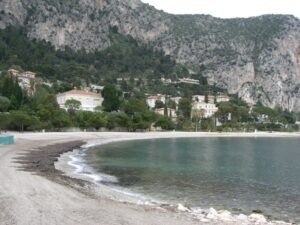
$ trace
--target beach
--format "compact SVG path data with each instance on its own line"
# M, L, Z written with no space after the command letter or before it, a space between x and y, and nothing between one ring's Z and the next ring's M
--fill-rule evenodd
M226 224L247 224L283 224L285 223L264 221L263 217L253 215L251 220L248 216L232 217L226 211L215 213L212 208L208 214L192 215L188 209L181 205L174 207L142 203L135 199L113 191L103 185L94 184L77 176L72 176L72 170L65 160L57 160L58 156L82 145L98 145L118 141L142 139L192 137L209 137L213 136L236 137L300 137L300 133L196 133L174 132L150 133L95 133L79 132L77 133L15 133L15 144L6 146L0 146L0 224L11 225L19 224L28 225L48 224L50 225L59 224L72 225L77 224L94 225L101 224L105 225L120 224Z

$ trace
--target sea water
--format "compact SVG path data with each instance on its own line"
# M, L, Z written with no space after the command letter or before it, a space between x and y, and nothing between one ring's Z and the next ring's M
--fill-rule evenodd
M92 170L96 174L105 174L114 179L103 179L104 183L111 185L116 185L135 193L151 197L172 204L181 203L191 207L225 209L235 213L250 214L254 211L261 212L272 219L300 222L300 139L293 138L186 138L145 140L118 142L95 147L84 154L84 161Z

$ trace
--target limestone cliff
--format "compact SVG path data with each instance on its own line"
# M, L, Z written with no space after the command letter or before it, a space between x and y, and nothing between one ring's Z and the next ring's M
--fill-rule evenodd
M50 42L59 49L68 46L74 49L85 49L90 51L104 49L110 46L109 29L113 28L123 35L129 35L141 42L147 43L155 48L163 50L167 55L171 55L179 62L188 65L191 69L199 71L208 78L209 82L221 87L228 89L229 93L236 93L250 104L259 101L268 106L274 107L278 106L291 111L300 111L300 20L292 16L276 15L269 15L244 19L220 19L205 15L173 15L157 10L153 7L136 0L0 0L0 28L17 25L26 27L30 38L43 39Z

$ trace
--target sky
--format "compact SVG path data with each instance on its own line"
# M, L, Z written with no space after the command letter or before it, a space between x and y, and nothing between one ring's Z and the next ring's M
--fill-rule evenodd
M167 12L175 14L209 14L213 16L223 18L246 17L257 16L265 14L291 14L299 18L300 18L300 0L142 0L142 2L147 3L154 6L158 9L161 9Z

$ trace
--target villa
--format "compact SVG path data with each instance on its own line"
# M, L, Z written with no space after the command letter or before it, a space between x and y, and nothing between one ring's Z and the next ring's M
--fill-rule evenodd
M166 97L164 95L158 94L156 95L152 95L148 96L146 100L147 104L150 108L154 108L155 106L156 101L160 101L164 103L164 105L166 101Z
M58 104L59 104L60 108L66 109L66 108L65 104L67 100L69 100L73 99L81 102L81 107L80 109L84 111L95 111L95 109L97 106L101 106L104 99L103 98L100 94L92 92L80 90L73 90L59 94L56 96Z
M9 69L8 72L11 76L17 78L18 82L18 83L22 89L26 91L29 95L33 95L35 91L35 82L32 82L35 80L36 74L36 73L30 71L20 72L17 70L13 69Z
M165 115L165 110L167 113L166 117L167 116L170 117L172 120L173 121L175 122L177 120L177 116L176 111L175 109L167 108L166 110L163 108L158 108L160 109L155 109L155 113L162 115Z
M213 116L218 110L218 109L215 104L202 102L193 102L192 107L192 109L204 110L204 118L208 118Z

